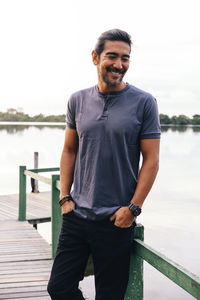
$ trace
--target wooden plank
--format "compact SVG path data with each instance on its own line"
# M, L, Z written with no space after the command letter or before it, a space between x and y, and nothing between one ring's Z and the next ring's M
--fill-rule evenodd
M20 298L26 299L30 299L30 297L37 297L39 299L42 297L46 296L46 297L48 296L47 291L31 291L29 292L23 292L4 294L1 295L1 299L13 299L13 300L22 297Z
M47 285L53 261L51 259L51 247L27 221L18 221L18 207L19 195L4 195L0 197L0 299L21 300L27 299L32 300L51 300L47 292ZM51 205L51 195L49 191L44 193L37 194L27 193L27 218L33 219L45 218L50 217L51 213L50 209Z
M47 251L49 250L48 246L47 246L40 244L31 246L31 243L28 244L30 245L23 244L22 242L21 247L23 247L23 251L24 250L28 251L30 246L30 251L32 252L37 251L41 251L41 247L43 247L42 252ZM22 253L22 251L20 247L21 246L11 246L9 249L5 247L6 248L0 248L0 253L2 254L4 253L9 254L11 251L11 253L15 252L15 253L19 252L17 253Z
M47 280L49 279L49 274L47 275L41 275L33 276L33 275L29 277L19 278L15 277L17 278L5 278L1 279L1 284L8 283L17 283L24 282L22 283L29 282L34 282L32 281L37 282Z
M36 193L38 194L31 193L27 193L27 219L32 219L50 217L51 215L51 197L50 192L43 192L41 193ZM18 216L18 205L19 197L18 193L13 195L6 195L0 196L0 221L2 220L7 221L11 219L16 220L17 220ZM0 227L1 229L1 224Z
M14 252L18 252L22 251L23 252L25 250L31 250L29 251L34 252L35 250L39 251L41 250L41 246L43 247L42 251L44 251L45 249L45 251L49 249L49 247L48 246L41 243L34 244L30 242L29 241L28 245L24 243L21 243L21 248L20 245L18 245L12 244L11 246L10 244L9 250L7 247L3 246L5 247L0 247L0 252L1 254L4 253L4 252L8 254L10 249L11 252L16 251ZM23 251L22 249L23 246Z
M47 255L49 249L47 248L40 250L39 248L37 249L28 249L27 247L27 249L23 251L22 249L21 251L21 249L17 251L14 248L12 252L10 249L10 251L6 253L6 251L3 252L5 253L1 253L0 257L6 256L9 257L15 256L20 255L18 256L28 255L28 254L33 256L33 257L38 254L41 255L41 254L45 254ZM37 252L37 254L34 253ZM14 255L13 253L14 251Z
M35 262L35 260L33 264L29 266L23 265L18 263L15 267L11 268L11 266L7 265L7 266L4 264L1 269L0 271L0 275L13 274L17 274L34 272L38 272L38 270L42 272L50 269L52 265L53 264L44 265L43 263L45 260L39 265L36 265ZM4 265L4 269L3 267Z
M14 257L16 256L21 257L31 255L33 256L33 261L34 259L34 257L39 255L43 255L43 253L46 259L48 252L49 249L45 248L45 249L38 250L36 254L35 252L37 251L32 251L27 248L25 251L21 250L22 251L13 251L13 252L11 251L7 253L6 252L2 255L3 254L0 254L0 258L7 257Z
M49 268L45 268L43 269L40 267L36 268L38 269L32 269L32 268L24 270L20 270L9 273L10 274L0 274L0 278L2 279L7 278L16 278L17 276L21 277L19 276L24 276L25 273L27 278L29 276L30 276L34 275L32 276L37 276L39 274L45 275L49 275ZM33 260L33 264L34 266L34 262ZM0 283L2 282L1 280ZM5 273L5 271L3 272Z
M9 257L11 256L4 258L6 259L1 258L3 259L0 259L0 263L12 261L10 262L20 261L18 262L25 261L31 261L38 260L49 259L51 258L49 254L48 258L45 257L48 255L44 254L44 255L39 254L41 255L37 255L33 257L32 256L32 255L23 256L19 258L18 256L13 256Z
M45 203L43 204L41 200L39 202L38 199L34 200L32 200L28 195L27 198L29 202L29 204L32 204L33 209L34 207L34 206L38 209L42 208L40 207L46 208L50 208L50 203L48 206L47 203Z
M19 268L24 268L22 269L31 268L29 267L34 268L39 268L37 267L41 265L44 266L51 266L53 261L51 260L37 260L39 261L34 261L34 265L33 263L29 261L17 262L7 262L3 264L1 264L1 270L10 269L14 269L12 270Z
M27 219L31 219L40 218L50 217L51 213L50 205L51 197L50 192L46 192L42 193L35 194L31 193L27 193ZM0 197L0 220L4 220L6 221L11 219L16 220L17 220L18 216L18 207L19 195L5 195L1 196Z
M29 197L34 197L34 199L36 195L36 197L36 199L40 201L41 202L42 200L45 204L46 202L50 203L50 193L48 192L41 192L37 194L38 195L31 194L33 193L28 194Z
M1 220L0 223L0 261L1 265L0 270L0 299L10 300L25 299L32 299L36 300L41 299L41 300L50 299L46 289L49 278L52 265L51 254L51 247L27 221L21 222L14 220L5 221Z
M47 280L43 280L45 281L35 282L25 282L11 283L7 283L1 284L1 288L0 290L6 288L24 287L31 287L36 286L47 285Z
M31 296L27 298L21 297L23 298L15 298L11 300L26 300L24 299L30 300L34 300L38 299L43 300L50 300L51 299L50 296L42 296L38 298L39 297L31 297ZM4 300L3 298L2 300Z
M47 284L43 285L40 286L40 285L29 287L31 286L27 287L21 287L7 288L0 290L0 296L4 295L5 294L15 293L22 292L30 292L30 293L34 291L45 291L47 288Z
M24 261L30 261L34 266L34 262L37 261L47 260L51 259L51 248L49 244L45 241L43 239L34 228L26 222L22 222L18 228L16 229L9 230L9 227L13 228L13 224L16 225L17 221L6 222L6 227L5 233L2 229L0 232L0 252L1 272L2 276L0 275L0 283L10 282L8 279L9 276L5 276L5 270L10 267L6 263L16 262L20 263ZM46 274L42 274L46 276L46 277L40 277L38 273L36 277L41 278L38 280L43 280L47 279L47 275L50 273L51 265L50 263ZM41 262L39 266L38 264L38 269L41 268ZM35 275L36 275L35 269L34 271ZM19 281L19 277L17 280ZM12 238L15 237L15 239Z
M0 279L3 275L4 278L4 276L8 276L13 275L13 276L17 274L18 275L23 273L24 274L36 273L49 272L49 266L47 267L39 267L39 266L36 268L32 268L34 267L27 269L23 269L23 270L20 268L14 270L12 269L8 269L10 270L6 269L2 270L1 268L0 273Z

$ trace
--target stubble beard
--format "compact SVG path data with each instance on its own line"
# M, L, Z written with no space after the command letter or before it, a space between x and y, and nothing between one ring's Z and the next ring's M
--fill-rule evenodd
M110 81L108 78L107 74L102 74L101 76L103 81L107 84L107 86L111 87L115 87L120 85L123 79L123 76L121 76L121 78L119 80L115 81Z

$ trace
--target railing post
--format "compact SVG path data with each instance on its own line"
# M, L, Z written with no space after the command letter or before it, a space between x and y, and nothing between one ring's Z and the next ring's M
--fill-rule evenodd
M26 175L24 173L25 169L26 171L26 166L20 166L19 169L19 203L18 220L21 221L25 221L26 219Z
M39 193L38 186L38 180L31 178L31 182L32 192L35 193ZM38 169L38 158L39 154L38 152L34 152L34 169Z
M52 225L51 223L52 231L52 259L54 259L56 252L58 240L59 235L61 227L61 209L58 202L59 202L59 195L60 193L56 186L56 181L60 179L60 176L58 175L52 175L51 192L52 205L51 203L52 210L51 215L51 219Z
M143 259L136 255L134 251L134 246L133 249L131 256L130 267L129 281L128 286L126 292L125 300L143 300ZM133 235L133 239L135 238L139 239L143 241L144 239L144 227L140 224L138 224L134 229Z

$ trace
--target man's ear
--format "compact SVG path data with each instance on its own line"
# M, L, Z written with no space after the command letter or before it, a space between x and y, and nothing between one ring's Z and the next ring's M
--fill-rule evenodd
M96 51L94 49L92 52L92 60L94 65L98 65L99 59L99 57Z

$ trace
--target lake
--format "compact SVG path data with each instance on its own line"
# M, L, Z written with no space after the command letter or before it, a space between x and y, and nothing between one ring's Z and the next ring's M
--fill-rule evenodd
M145 242L154 248L180 264L195 274L200 275L200 262L199 258L200 248L199 234L200 196L200 127L169 127L163 126L162 131L160 161L160 169L155 183L143 207L143 212L138 218L138 222L143 224L145 228ZM64 125L25 124L21 125L0 123L0 139L1 143L0 152L0 176L1 180L0 189L0 195L5 194L18 193L18 172L19 165L25 165L29 168L33 168L33 155L34 151L39 151L39 167L43 168L48 167L58 167L64 140ZM177 299L186 300L194 298L172 283L158 272L145 263L144 277L145 285L144 293L147 300L160 300ZM85 278L81 284L83 290L88 299L94 300L94 280L93 275ZM39 231L48 237L50 224L40 225ZM39 191L49 190L49 186L39 183ZM29 183L26 190L31 191Z

